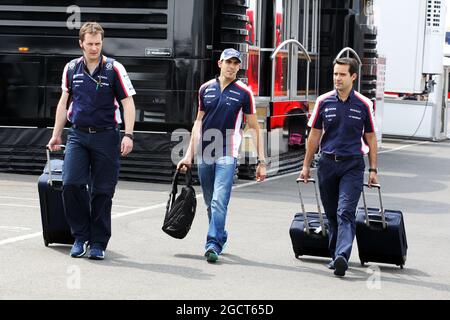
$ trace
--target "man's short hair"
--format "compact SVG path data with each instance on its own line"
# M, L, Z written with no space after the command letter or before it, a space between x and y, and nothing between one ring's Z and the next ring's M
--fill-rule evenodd
M99 33L101 34L101 37L103 41L104 35L104 31L100 24L99 24L96 22L87 22L83 24L83 25L80 29L79 33L79 37L80 41L84 41L85 36L87 33L95 35Z
M358 65L357 61L353 58L338 58L340 59L336 59L333 64L333 68L336 64L343 65L348 65L349 67L349 71L350 75L357 74L358 74Z

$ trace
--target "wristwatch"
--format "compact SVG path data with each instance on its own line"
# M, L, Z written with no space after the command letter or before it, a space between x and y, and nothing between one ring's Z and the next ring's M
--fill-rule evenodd
M125 133L124 136L125 137L127 137L131 139L132 140L134 140L134 138L133 134L129 133Z
M377 168L369 168L368 171L369 173L372 172L378 173Z

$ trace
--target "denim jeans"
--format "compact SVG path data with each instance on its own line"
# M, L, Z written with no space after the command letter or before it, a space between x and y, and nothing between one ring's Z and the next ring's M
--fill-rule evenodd
M92 134L71 128L68 135L64 161L63 180L63 200L66 217L74 238L83 241L88 241L92 244L97 244L105 250L111 235L111 214L112 200L118 179L119 171L120 134L118 129L104 131ZM89 184L89 191L85 186Z
M232 186L237 162L236 158L229 156L217 158L212 164L203 162L200 158L198 162L198 172L204 199L207 209L209 222L209 226L205 250L212 249L219 254L222 252L223 246L227 240L228 234L225 228L228 204L230 199Z
M329 224L329 247L331 255L333 259L339 255L344 257L348 261L350 257L356 228L355 218L358 202L363 188L364 170L365 165L363 158L337 162L322 156L319 161L317 174L319 181L319 185L321 198Z

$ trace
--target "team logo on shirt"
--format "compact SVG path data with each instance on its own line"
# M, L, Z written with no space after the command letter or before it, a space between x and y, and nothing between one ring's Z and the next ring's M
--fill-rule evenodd
M68 67L71 71L72 70L75 68L75 62L70 62Z
M335 118L337 117L336 112L336 108L334 107L326 107L324 110L324 116L326 120L330 122Z
M106 65L106 69L109 70L111 70L113 67L112 63L107 63Z

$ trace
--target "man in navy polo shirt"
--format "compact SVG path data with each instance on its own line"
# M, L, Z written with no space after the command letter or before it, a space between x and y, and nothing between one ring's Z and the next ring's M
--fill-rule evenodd
M199 88L199 105L197 117L193 127L190 143L185 156L178 164L177 168L182 171L191 166L194 156L197 155L199 177L208 214L209 226L205 248L205 256L208 262L215 262L221 253L228 238L228 234L225 228L225 224L239 149L242 138L241 125L245 114L248 125L253 132L253 141L257 147L258 163L256 170L256 181L263 181L266 175L264 147L259 132L254 99L251 89L237 78L241 60L240 52L229 47L223 51L218 62L220 70L220 76L205 83ZM201 147L197 149L199 138Z
M111 213L112 201L119 174L119 155L125 156L131 152L133 147L133 133L135 114L135 108L133 97L135 91L123 65L116 61L101 54L104 34L102 27L96 22L87 22L79 30L79 44L83 52L83 56L66 64L62 78L62 94L57 107L53 134L48 144L49 149L53 151L60 149L62 131L68 119L73 125L68 133L63 172L63 200L66 216L75 240L69 255L76 258L84 256L90 246L89 259L104 260L104 253L111 235ZM119 126L122 122L120 114L118 101L122 102L125 125L125 135L121 140Z
M311 128L308 139L306 152L303 167L298 177L306 182L310 177L310 166L315 153L320 143L321 155L318 166L318 176L321 199L329 222L330 252L333 260L328 266L338 276L344 276L347 269L355 233L355 215L363 184L365 163L362 155L368 153L368 161L370 166L368 184L377 184L377 144L372 102L358 92L352 89L353 83L357 76L357 61L351 58L341 58L334 62L334 90L318 97L312 115L308 124Z

